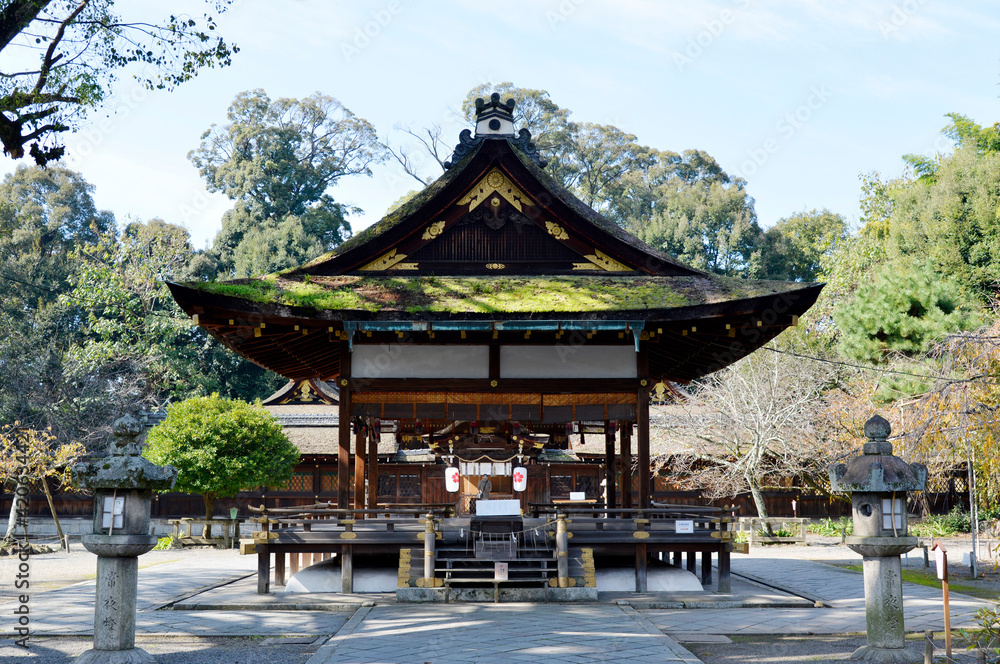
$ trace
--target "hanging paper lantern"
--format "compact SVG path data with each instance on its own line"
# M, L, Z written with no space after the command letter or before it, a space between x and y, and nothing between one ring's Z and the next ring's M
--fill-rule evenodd
M522 492L526 490L527 482L527 470L522 466L514 468L512 475L513 481L513 491Z
M455 492L459 491L460 477L459 469L454 467L447 467L445 471L446 485L447 492Z

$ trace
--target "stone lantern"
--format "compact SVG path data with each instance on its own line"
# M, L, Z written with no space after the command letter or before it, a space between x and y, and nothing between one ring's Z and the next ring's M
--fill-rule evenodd
M846 540L847 546L863 556L868 644L854 652L851 659L871 662L902 663L921 661L923 651L918 647L905 645L900 556L918 545L918 538L907 536L906 491L924 490L928 469L922 464L909 464L892 454L892 445L887 440L891 430L889 422L877 414L865 423L864 430L869 441L864 444L863 455L845 464L833 464L829 470L832 491L852 493L854 535Z
M142 430L140 422L127 415L114 423L110 456L86 460L73 467L73 481L76 487L94 490L94 510L93 533L81 536L84 547L98 556L93 648L85 652L75 661L79 664L142 664L154 662L153 656L134 646L138 566L138 556L151 550L157 543L157 537L150 534L151 499L153 490L169 490L175 483L177 472L172 466L158 466L139 456L138 437Z

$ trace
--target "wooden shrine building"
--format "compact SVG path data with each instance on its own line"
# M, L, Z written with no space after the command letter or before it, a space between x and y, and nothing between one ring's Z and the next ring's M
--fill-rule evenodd
M587 495L607 508L650 508L649 393L659 382L687 382L731 364L771 340L814 303L823 285L725 278L693 269L641 242L584 204L550 177L526 130L513 131L513 99L504 103L495 95L488 101L478 100L476 132L463 131L445 174L406 203L331 252L303 266L259 278L220 282L169 284L175 299L194 322L239 354L294 381L331 381L339 388L338 485L339 508L376 508L377 444L382 423L391 422L405 449L426 454L424 503L456 502L460 513L469 507L444 491L446 466L460 467L464 474L458 495L473 495L480 472L490 473L494 494L521 500L525 508L547 495L539 468L548 454L566 449L569 434L585 430L604 438L606 496ZM515 492L509 470L518 465L528 470L527 489ZM356 449L351 497L351 448Z

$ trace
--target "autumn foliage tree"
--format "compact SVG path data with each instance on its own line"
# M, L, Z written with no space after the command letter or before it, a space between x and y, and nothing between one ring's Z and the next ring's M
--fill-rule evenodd
M83 446L73 442L67 443L61 442L47 430L24 428L16 424L0 427L0 483L11 483L16 493L23 492L33 485L41 487L46 497L60 540L62 533L52 494L69 483L71 465L86 452ZM7 527L3 540L8 540L12 537L17 523L16 514L17 501L13 500Z

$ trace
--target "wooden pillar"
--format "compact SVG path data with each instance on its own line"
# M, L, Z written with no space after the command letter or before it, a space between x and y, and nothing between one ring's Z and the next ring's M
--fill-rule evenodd
M623 421L622 426L620 448L620 461L622 501L621 508L632 508L632 460L631 445L632 421Z
M651 508L651 474L649 434L649 363L648 359L649 347L649 341L640 341L637 354L637 375L640 380L640 386L637 392L636 412L637 434L638 500L639 508Z
M258 562L257 583L257 594L268 594L270 583L270 557L269 546L264 543L257 543Z
M340 388L339 397L339 429L337 506L340 510L349 508L350 472L349 459L351 416L351 397L349 383L351 368L351 356L347 343L342 341L340 351L340 376L338 382Z
M688 572L694 573L696 568L696 551L687 551L686 568Z
M605 421L605 438L606 456L605 460L606 468L605 478L607 498L607 508L612 509L617 508L616 483L615 462L616 458L615 447L616 432L612 427L610 421Z
M731 586L730 545L725 542L721 546L718 558L718 574L717 589L718 593L731 593Z
M712 552L708 550L702 551L701 580L702 585L710 585L712 580Z
M376 432L375 427L371 425L368 443L368 452L367 456L368 472L368 509L377 509L378 457L378 452L379 436Z
M636 592L643 593L647 592L648 585L647 582L647 545L644 543L636 543L636 565L635 570Z
M649 431L649 393L647 388L640 388L637 393L637 456L639 491L639 508L651 508L651 469Z
M367 453L365 436L364 432L365 428L360 420L356 424L355 440L354 471L354 505L355 509L364 509L366 498L364 484ZM355 514L356 519L365 518L360 514Z
M275 586L286 586L286 577L285 554L282 552L276 552L274 559L274 568Z
M353 594L353 546L344 543L341 547L342 588L342 593L347 594Z

